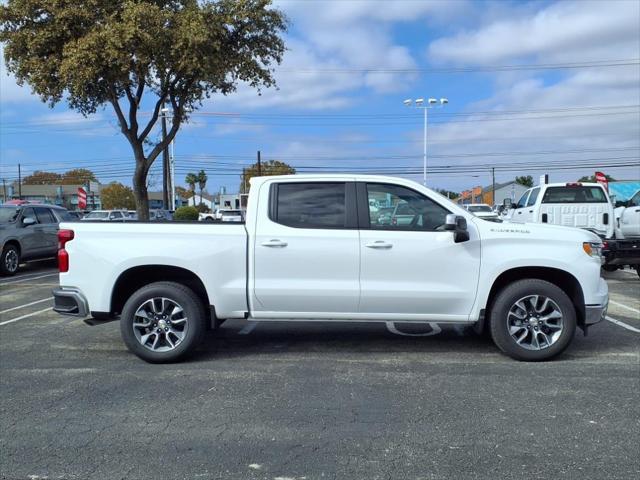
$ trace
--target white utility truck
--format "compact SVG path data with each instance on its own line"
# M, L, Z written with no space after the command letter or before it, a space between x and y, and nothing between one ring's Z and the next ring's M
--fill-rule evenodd
M510 220L516 222L522 222L543 223L581 228L593 231L602 238L612 238L614 233L614 209L606 190L603 186L597 183L551 183L537 186L525 191L516 205L510 205L511 209L507 215Z
M630 199L614 210L615 224L615 233L614 238L604 240L603 255L605 259L604 269L612 271L622 267L628 265L635 269L640 277L640 190L638 190Z
M207 328L217 328L225 319L249 319L253 321L338 322L427 322L474 325L479 332L486 324L497 347L515 359L535 361L553 358L571 343L577 326L585 330L605 316L608 303L608 287L600 275L601 241L594 233L579 229L539 224L503 224L482 220L425 187L404 178L346 175L297 175L252 178L245 223L110 223L96 222L62 223L59 235L60 288L54 290L55 310L62 314L94 317L93 324L118 318L124 342L133 353L150 362L172 362L194 350ZM407 222L389 222L370 211L373 200L384 198L389 205L409 204L413 217Z

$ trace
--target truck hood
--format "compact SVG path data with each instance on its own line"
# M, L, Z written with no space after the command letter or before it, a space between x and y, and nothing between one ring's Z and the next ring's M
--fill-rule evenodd
M578 243L587 242L601 242L600 237L593 232L579 228L537 223L522 223L507 221L500 223L490 222L479 219L473 219L474 223L478 228L482 238L491 238L529 240L551 241L555 242L560 241L574 241Z

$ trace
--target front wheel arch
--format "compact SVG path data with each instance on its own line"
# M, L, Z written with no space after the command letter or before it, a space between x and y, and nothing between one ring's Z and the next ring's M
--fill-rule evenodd
M560 269L549 267L518 267L506 271L502 273L497 277L492 286L486 303L482 322L485 322L490 316L492 307L498 293L507 286L517 281L527 279L533 279L544 280L557 286L564 291L571 300L574 306L576 312L577 322L579 326L584 326L585 314L585 304L583 290L578 280L570 273Z

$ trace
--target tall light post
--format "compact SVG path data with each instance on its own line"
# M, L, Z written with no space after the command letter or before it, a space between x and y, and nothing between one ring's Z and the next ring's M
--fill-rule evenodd
M435 98L428 98L425 102L425 98L418 98L414 101L413 99L407 99L403 101L404 105L409 108L415 108L422 109L424 114L423 139L423 183L425 187L427 184L427 133L428 117L427 113L429 109L437 107L442 107L448 103L448 98L440 98L439 100Z

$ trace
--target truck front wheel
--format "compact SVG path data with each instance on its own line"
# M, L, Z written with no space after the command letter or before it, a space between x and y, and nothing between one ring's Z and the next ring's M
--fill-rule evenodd
M120 323L122 337L129 350L144 360L151 363L164 363L177 361L194 350L201 340L205 330L205 314L201 301L192 290L182 284L171 282L156 282L148 285L136 291L127 301L122 312Z
M525 279L514 282L499 292L491 308L490 321L491 336L501 351L514 359L528 361L539 361L551 359L565 350L574 337L576 326L576 312L571 300L563 290L549 282L537 279Z

